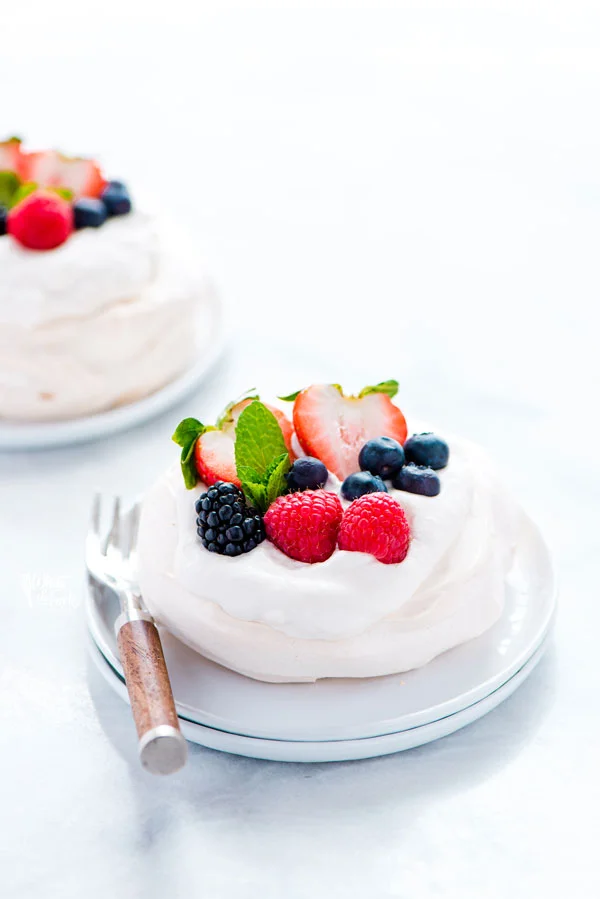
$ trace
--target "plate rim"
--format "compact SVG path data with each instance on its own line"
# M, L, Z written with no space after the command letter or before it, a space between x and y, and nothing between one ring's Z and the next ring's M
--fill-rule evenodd
M535 653L551 631L556 613L557 599L557 581L549 548L538 526L522 511L523 518L528 527L528 541L534 540L536 552L542 552L545 570L548 577L548 598L541 611L540 621L536 625L535 632L525 647L502 673L491 676L454 697L431 706L427 709L407 713L401 717L382 719L361 732L356 728L345 726L337 737L332 735L319 738L313 735L292 737L294 742L327 742L333 739L364 739L389 733L398 733L439 720L464 709L483 699L511 679ZM291 737L277 737L263 730L243 734L229 726L213 713L207 713L201 718L188 704L175 701L179 715L189 722L239 736L258 739L278 739L289 740ZM84 607L89 632L96 645L109 664L118 672L123 672L120 663L111 646L107 644L98 621L97 602L91 597L91 591L86 584L84 599ZM311 684L298 684L298 688L314 686ZM508 615L510 611L506 606L502 615ZM397 678L403 675L388 675L387 678ZM451 653L461 647L455 647L446 652ZM365 680L379 681L384 678L374 678ZM525 547L521 545L521 551L525 553ZM267 687L278 687L270 683Z
M198 360L165 385L152 393L134 402L89 415L57 421L19 422L0 418L0 452L31 451L53 447L62 447L95 441L127 430L144 423L161 414L183 399L208 376L223 354L227 344L227 311L222 299L211 284L207 289L205 300L210 309L212 332L210 340L205 344L206 350Z
M189 741L217 751L263 760L297 763L316 763L359 760L388 755L425 745L449 735L475 722L497 707L513 694L540 662L552 640L552 635L549 631L533 654L508 680L482 699L454 713L408 729L369 737L319 741L298 741L253 737L236 734L180 718L182 732ZM125 681L104 656L90 635L88 635L88 650L101 674L116 694L129 704Z

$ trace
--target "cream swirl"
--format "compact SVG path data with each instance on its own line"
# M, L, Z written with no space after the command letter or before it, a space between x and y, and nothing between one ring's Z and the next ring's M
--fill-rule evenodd
M139 547L140 577L145 599L157 619L193 648L233 669L263 680L310 680L331 676L374 676L418 667L443 651L482 632L500 616L504 595L504 575L509 566L516 537L518 510L503 489L492 466L482 452L466 442L452 440L450 465L441 472L442 490L438 498L391 491L406 511L412 531L411 547L404 563L386 566L367 554L337 551L325 562L313 565L292 561L267 541L246 555L232 559L204 551L196 538L194 502L202 487L187 493L177 470L169 470L148 493L143 505ZM330 481L329 488L339 490L339 483Z

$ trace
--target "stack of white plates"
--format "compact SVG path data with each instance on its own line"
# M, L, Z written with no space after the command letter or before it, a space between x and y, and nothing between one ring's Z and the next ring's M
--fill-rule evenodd
M496 625L482 636L441 655L422 668L402 674L370 679L330 679L311 684L269 684L252 680L206 660L167 633L163 633L163 644L182 730L189 740L219 750L265 759L304 762L337 761L381 756L420 745L450 734L484 715L513 693L533 669L545 651L555 609L555 584L549 553L537 528L526 518L514 565L506 581L506 600L503 615ZM86 614L92 641L91 654L110 685L126 700L127 695L114 634L114 623L119 610L114 595L87 591Z

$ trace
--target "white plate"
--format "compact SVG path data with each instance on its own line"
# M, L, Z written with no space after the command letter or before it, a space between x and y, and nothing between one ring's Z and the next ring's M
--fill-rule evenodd
M180 723L182 731L188 740L213 749L244 756L267 760L305 763L358 760L386 755L423 745L448 735L475 721L497 706L514 692L532 671L542 656L549 640L545 640L527 662L507 682L483 699L458 712L430 723L399 732L371 738L319 742L258 739L230 733L193 723L182 719ZM90 653L99 670L114 690L128 702L128 694L123 680L90 639Z
M507 579L505 609L499 622L480 637L445 653L423 667L403 674L369 679L330 679L311 684L269 684L249 679L203 658L168 633L163 633L163 644L179 715L191 722L234 734L270 740L313 741L364 739L411 729L449 716L484 699L513 677L533 656L550 629L555 605L555 584L549 552L536 526L523 514L520 538L513 567ZM85 606L91 636L109 663L122 675L113 627L119 609L112 594L97 603L88 591Z
M173 381L154 393L136 402L89 416L57 422L0 422L0 450L27 450L81 443L101 438L126 430L161 414L193 391L208 374L220 357L224 349L226 329L222 304L215 293L211 290L206 294L209 305L210 338L204 335L196 363Z

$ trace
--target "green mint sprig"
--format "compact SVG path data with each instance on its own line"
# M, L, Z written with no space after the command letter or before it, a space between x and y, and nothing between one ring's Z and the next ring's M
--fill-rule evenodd
M0 171L0 205L9 209L14 207L32 193L39 188L35 182L22 182L16 173L8 171ZM48 191L55 193L65 200L70 202L73 198L74 194L72 190L68 188L56 187L47 187Z
M290 469L291 463L281 429L275 416L260 402L255 400L243 410L238 420L236 430L235 453L236 470L248 502L263 514L274 500L286 490L285 476Z
M0 171L0 206L11 208L13 204L13 200L15 195L18 191L21 183L19 178L14 172L8 171Z
M182 448L180 463L185 485L187 489L191 489L196 486L198 479L198 474L195 462L194 451L196 442L200 436L208 430L213 430L204 425L198 420L194 418L186 418L180 422L172 436L172 440Z
M372 394L380 393L385 394L391 398L392 398L398 393L399 383L397 380L388 380L372 386L367 386L362 389L359 394L359 398Z

